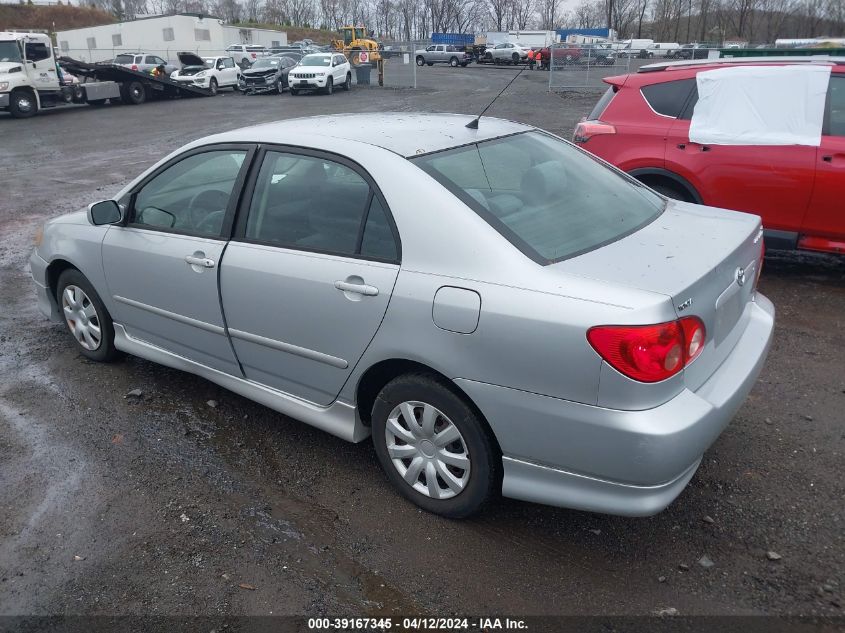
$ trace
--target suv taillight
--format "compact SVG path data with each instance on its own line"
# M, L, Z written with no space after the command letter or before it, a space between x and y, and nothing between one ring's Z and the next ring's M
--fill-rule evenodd
M585 143L593 136L609 134L615 134L616 130L614 126L600 121L581 121L576 127L573 136L573 141L577 143Z
M587 333L588 341L600 356L619 372L628 377L641 382L652 383L664 380L678 373L698 356L704 348L706 334L703 322L698 317L690 316L678 320L654 325L634 326L599 326L591 328Z
M138 71L138 66L135 64L134 63L131 67L131 70L136 71Z

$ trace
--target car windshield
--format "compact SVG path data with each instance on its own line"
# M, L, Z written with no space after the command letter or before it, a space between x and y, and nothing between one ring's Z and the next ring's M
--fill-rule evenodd
M644 186L605 166L590 155L568 143L541 132L528 132L413 158L413 161L476 212L525 254L541 264L548 264L579 255L621 238L641 228L659 216L665 207L665 200Z
M0 62L20 62L22 61L20 49L17 41L0 41Z
M263 58L255 61L252 68L260 68L271 67L275 68L279 66L279 58Z
M303 66L330 66L331 62L331 56L322 56L318 55L310 56L310 55L303 58L300 63Z

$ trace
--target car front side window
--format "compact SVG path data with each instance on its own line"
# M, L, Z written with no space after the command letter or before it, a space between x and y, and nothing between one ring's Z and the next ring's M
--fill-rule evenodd
M246 150L215 150L192 155L170 166L147 182L135 195L130 217L130 224L134 226L214 237L219 236L234 187L246 155Z
M374 192L361 174L347 166L324 158L277 152L267 152L257 179L245 228L245 239L285 247L351 256L361 256L392 260L396 258L397 249L391 229L389 239L384 235L387 213L380 204L373 206ZM363 250L364 228L370 234ZM369 216L370 209L374 209L371 223Z

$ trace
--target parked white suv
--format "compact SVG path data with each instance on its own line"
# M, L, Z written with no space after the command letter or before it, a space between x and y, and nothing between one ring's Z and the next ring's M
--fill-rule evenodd
M268 56L269 52L264 45L249 45L239 44L237 45L231 45L225 50L226 54L234 59L235 63L243 69L250 67L258 57Z
M206 57L202 58L190 52L178 52L178 57L183 67L170 75L171 80L207 89L213 94L217 94L219 88L228 87L237 88L241 71L236 65L234 59L228 56Z
M342 53L317 53L307 55L289 72L288 79L289 91L294 97L302 90L319 90L331 95L335 86L341 86L347 91L351 89L351 67L347 58Z
M518 43L507 42L498 44L492 47L488 47L485 52L485 56L490 60L498 63L507 62L517 64L526 59L529 51L531 47L526 47Z

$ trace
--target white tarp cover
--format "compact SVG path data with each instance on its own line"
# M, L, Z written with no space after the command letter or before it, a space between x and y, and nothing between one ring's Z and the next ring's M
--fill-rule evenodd
M689 137L691 142L703 144L728 145L801 145L816 146L820 144L826 97L831 70L830 66L804 64L788 66L733 67L700 72L697 76L698 98L690 124Z

